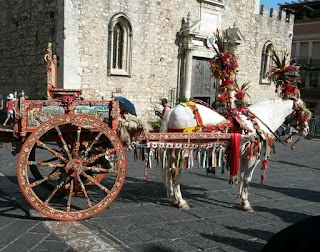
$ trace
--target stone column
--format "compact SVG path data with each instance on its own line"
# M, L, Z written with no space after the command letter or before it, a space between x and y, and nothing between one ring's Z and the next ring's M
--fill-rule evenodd
M185 53L185 74L184 97L188 99L192 98L191 97L191 90L192 72L192 62L193 56L192 51L191 49L187 49Z

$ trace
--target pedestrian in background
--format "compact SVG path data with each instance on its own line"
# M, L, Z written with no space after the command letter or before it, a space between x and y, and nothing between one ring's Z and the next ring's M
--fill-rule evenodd
M3 97L0 93L0 110L3 110L3 104L4 106Z
M158 111L154 111L156 112L154 113L162 119L164 118L167 113L170 109L170 107L168 103L168 100L166 98L162 98L161 100L161 104L163 107L163 108L162 112Z
M5 126L9 120L10 119L12 120L11 125L13 124L14 116L14 105L13 103L14 97L12 93L10 93L7 97L6 105L7 113L7 117L4 123L2 124Z

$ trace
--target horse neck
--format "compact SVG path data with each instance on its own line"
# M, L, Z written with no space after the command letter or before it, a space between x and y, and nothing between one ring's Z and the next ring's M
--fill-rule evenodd
M257 121L261 129L268 132L270 131L274 132L282 125L285 120L286 117L292 113L293 109L293 101L291 100L285 100L278 98L280 99L275 99L263 101L254 104L249 107L249 109L258 119Z

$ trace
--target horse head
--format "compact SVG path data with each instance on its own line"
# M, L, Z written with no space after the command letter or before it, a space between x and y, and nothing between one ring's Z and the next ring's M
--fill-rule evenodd
M144 121L135 116L129 115L126 119L120 118L119 120L118 135L121 141L125 147L130 150L134 147L139 138L144 137L148 134L149 131L147 123Z
M311 111L307 109L305 103L299 98L297 99L293 99L293 104L292 113L286 117L285 124L287 124L291 125L294 129L298 131L301 136L306 136L309 132L309 128L308 121L311 117Z

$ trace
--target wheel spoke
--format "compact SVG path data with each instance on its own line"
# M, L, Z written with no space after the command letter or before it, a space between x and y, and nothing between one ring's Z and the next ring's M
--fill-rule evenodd
M101 189L108 194L110 193L110 190L109 190L104 186L100 183L96 181L93 177L89 175L84 172L82 172L81 175L85 176L88 180L96 185Z
M77 134L76 143L74 151L74 154L77 158L78 156L79 149L80 147L80 141L81 129L81 125L79 125L77 129Z
M71 208L71 200L73 193L74 186L74 182L75 181L71 180L70 184L70 188L67 204L67 208L66 212L69 213Z
M49 147L44 143L39 140L38 141L37 139L36 144L47 150L57 157L58 158L62 160L62 161L66 163L69 161L61 155L61 154Z
M89 151L91 150L93 146L99 139L103 133L103 132L100 131L89 146L88 145L85 151L85 155L87 156Z
M109 172L114 170L108 168L94 167L87 167L83 166L82 168L86 171L92 171L100 173L111 173ZM118 171L114 172L117 173L117 172Z
M56 185L54 189L50 194L46 200L45 199L44 203L46 206L49 202L54 196L58 190L62 188L63 185L64 187L65 181L60 182L58 185Z
M58 126L55 126L55 128L61 141L63 145L63 147L66 152L68 156L68 159L71 160L72 160L72 157L67 144L66 143L60 130Z
M65 164L50 162L34 161L27 161L27 165L34 165L41 166L56 167L61 167L59 168L65 167Z
M56 178L57 177L61 175L61 172L55 172L47 176L40 180L38 180L30 184L29 187L31 188L35 186L39 185L44 182L50 179Z
M90 208L92 208L92 205L89 197L86 190L84 185L81 179L79 174L77 174L77 178L80 184L82 191L83 191L85 200L86 200L89 207Z
M114 153L117 151L113 148L111 149L109 149L102 153L100 153L91 157L87 160L88 165L89 164L94 162L101 157L105 156L109 156L109 154Z

